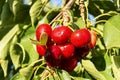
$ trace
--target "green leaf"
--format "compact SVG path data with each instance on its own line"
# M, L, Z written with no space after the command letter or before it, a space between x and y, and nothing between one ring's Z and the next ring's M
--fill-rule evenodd
M25 56L25 52L23 46L18 43L13 45L12 45L10 49L10 56L13 63L15 67L15 69L19 68L24 60Z
M25 21L25 20L29 15L29 8L31 8L27 5L24 5L22 1L18 0L14 0L12 4L12 11L14 16L14 20L16 23L20 23ZM24 14L24 15L23 16L23 14Z
M86 27L85 26L85 24L83 20L81 19L83 18L76 18L74 22L74 24L78 26L80 28Z
M50 10L46 13L46 15L37 23L40 24L45 23L49 23L53 20L52 19L56 17L60 10L59 8L54 8ZM54 14L54 15L53 16L53 14Z
M13 28L13 25L8 25L4 26L0 25L0 34L3 34L1 35L0 36L0 40Z
M93 63L89 60L82 60L82 64L86 71L91 75L97 80L106 80L106 79L95 67Z
M0 60L2 60L6 59L9 54L10 40L8 44L7 42L6 46L5 44L4 47L1 47L0 45Z
M12 7L13 3L14 0L8 0L10 11L13 12L13 11Z
M19 26L17 25L15 26L4 36L0 42L0 45L3 45L1 46L0 47L0 57L1 65L4 72L4 76L8 75L7 74L8 62L8 58L7 60L8 55L9 51L8 53L10 45L10 41L11 41L13 37L19 29Z
M42 79L38 76L34 76L33 79L34 80L40 80Z
M29 11L30 15L32 24L34 27L34 25L38 20L38 18L42 11L46 3L42 3L42 0L37 0L32 6L30 9L30 13Z
M7 45L11 42L10 41L16 33L18 30L19 32L19 25L14 26L5 36L4 36L0 42L0 45L3 45L1 46L0 47L0 59L5 59L7 55L7 52L5 51L8 51L10 49L6 48L6 46L9 46ZM8 50L6 50L7 49L8 49Z
M78 74L82 73L83 68L82 67L81 63L75 67L74 71Z
M101 15L101 12L99 8L98 9L99 6L95 3L98 2L98 1L93 0L95 1L90 0L88 7L89 9L89 13L91 13L95 16L99 15L100 13Z
M4 75L5 78L7 75L8 68L8 64L9 60L7 59L3 59L5 60L0 60L2 69L3 69Z
M64 70L62 70L62 75L65 80L71 80L69 73Z
M42 45L46 45L48 38L48 37L47 33L43 32L42 34L41 32L40 43Z
M38 24L49 23L49 22L46 16L42 18L43 19L39 21Z
M108 71L111 72L111 70L112 64L111 66L112 63L110 57L109 55L108 57L108 53L105 53L104 57L106 65L106 70L110 70Z
M31 63L31 64L26 67L21 68L19 71L19 72L22 76L24 79L25 80L31 80L31 78L33 74L35 69L34 66L38 63L42 61L43 60L37 60Z
M13 22L13 15L11 11L10 12L9 4L6 2L3 7L3 9L1 15L1 21L2 25L12 24Z
M104 50L105 48L105 44L103 42L103 38L98 38L96 44L98 47L99 45L99 49Z
M107 48L109 49L113 47L119 47L120 49L120 29L119 24L120 26L120 22L119 18L120 20L120 15L116 15L112 17L105 23L103 35L104 37L104 41Z
M89 2L89 7L88 5L89 11L89 13L92 13L92 15L96 16L102 13L105 13L111 10L111 11L115 11L116 9L115 10L114 0L113 2L110 0L101 0L97 1L99 0L93 0L95 1L91 0ZM105 19L107 17L102 17Z
M111 10L112 11L113 10L114 12L115 8L114 3L111 1L109 0L105 1L107 0L99 1L96 0L95 3L99 6L99 10L103 10L105 11L103 12L107 12ZM96 5L96 7L97 7L97 6ZM103 11L101 11L101 12L102 12Z
M69 73L64 70L58 70L57 69L60 80L71 80Z
M116 80L119 80L120 78L120 56L111 56L112 66L113 73Z
M58 76L53 75L49 74L49 76L44 80L59 80Z
M106 80L115 80L115 78L113 78L111 72L109 74L107 70L103 71L100 72L100 73L105 76Z
M60 8L60 6L53 5L55 4L50 2L52 1L46 0L46 2L49 1L46 5L44 9L45 12L49 12L51 9L56 8Z
M9 80L24 80L23 76L19 73L17 73Z
M33 66L28 66L26 67L19 70L21 71L19 71L21 75L24 79L25 80L30 80L34 71L34 70Z
M40 76L42 73L44 69L43 68L40 68L41 65L44 65L40 63L43 61L43 59L39 59L31 63L30 65L27 66L20 69L19 71L22 76L24 78L24 80L31 80L31 78L34 72L33 80L35 79L35 80L37 79L40 80L41 78ZM40 70L38 71L38 67ZM37 72L38 72L38 75L37 75ZM37 71L37 72L36 71Z
M112 63L110 59L110 58L107 53L104 55L104 57L106 65L106 67L104 71L102 71L100 72L104 75L107 80L115 80L112 75L112 69L111 71L112 67Z
M106 66L105 60L103 55L99 53L102 53L100 52L105 53L105 51L100 51L95 53L98 53L95 55L96 54L92 54L94 55L96 56L93 56L91 60L94 64L96 69L100 71L101 71L105 70ZM101 67L100 68L100 66L101 66Z
M79 77L74 77L74 80L90 80L90 79Z
M0 76L1 80L4 80L4 74L2 69L0 65Z
M5 0L0 0L0 13L1 15L3 5L4 5Z
M25 58L25 62L24 60L22 67L23 66L27 64L28 65L33 62L37 60L39 57L39 56L36 50L36 45L32 44L30 38L33 39L35 38L35 28L33 27L29 27L31 28L28 28L24 34L25 35L21 38L21 42L20 43L23 47L25 51L25 56L26 54Z

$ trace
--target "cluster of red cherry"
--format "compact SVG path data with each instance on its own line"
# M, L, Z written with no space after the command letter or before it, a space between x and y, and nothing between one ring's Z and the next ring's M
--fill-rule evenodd
M50 25L46 24L41 24L37 27L36 32L36 36L38 43L36 45L36 49L40 56L44 56L47 64L49 67L63 69L67 71L71 71L76 67L78 62L78 58L84 58L89 52L96 44L97 37L96 33L85 28L80 28L82 29L72 31L68 26L62 26L56 27L53 31Z

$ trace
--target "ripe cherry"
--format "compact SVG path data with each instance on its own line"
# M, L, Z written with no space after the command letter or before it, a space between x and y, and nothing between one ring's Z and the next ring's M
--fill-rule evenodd
M83 58L87 56L90 50L90 48L89 44L81 48L75 48L75 53L78 57Z
M97 35L94 31L90 31L91 36L90 47L91 49L95 47L97 39Z
M47 63L48 66L51 67L57 67L59 65L61 58L61 51L59 47L54 45L53 45L49 47L47 52L45 54L45 59Z
M54 42L58 43L59 44L63 43L69 40L70 37L72 32L67 26L60 26L56 28L53 30L53 31L51 35Z
M46 46L37 44L36 47L36 49L38 53L40 56L44 56L44 55L46 51Z
M60 66L58 67L61 69L68 71L68 72L73 70L77 65L78 59L76 57L72 57L68 59L63 59L61 62Z
M54 59L58 60L61 59L61 51L59 47L55 45L53 45L49 47L49 51L50 51Z
M49 38L51 35L52 30L50 25L46 24L41 24L37 27L36 32L36 37L39 42L41 35L42 32L45 32L48 36Z
M83 28L78 30L77 30L72 33L71 35L71 39L70 39L72 44L76 47L80 47L78 48L86 46L89 42L90 42L91 38L90 32L85 28Z
M60 51L61 49L62 57L65 58L69 58L73 56L74 54L74 46L70 43L65 43L67 44L63 44L59 45Z
M47 45L46 43L47 47L54 45L54 41L50 38L48 38Z

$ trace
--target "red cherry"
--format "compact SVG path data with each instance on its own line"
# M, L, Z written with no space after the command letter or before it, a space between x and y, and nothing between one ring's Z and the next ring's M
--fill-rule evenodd
M60 26L56 28L53 30L53 31L51 35L54 42L58 43L59 44L63 43L69 40L70 37L72 32L67 26Z
M64 58L69 58L73 56L74 54L74 47L71 43L68 43L64 44L58 45L61 50L62 56Z
M61 59L61 51L59 47L55 45L53 45L49 47L49 50L52 54L53 58L57 60Z
M90 50L90 48L89 44L81 48L75 48L75 53L78 57L83 58L87 56Z
M50 38L48 38L47 45L46 43L47 47L54 45L54 43L52 39Z
M36 37L39 42L42 31L43 32L47 33L48 37L52 36L51 35L52 30L50 25L46 24L41 24L37 27L36 32Z
M41 45L37 44L36 47L36 49L38 53L40 56L44 56L44 55L46 51L46 46Z
M91 36L90 47L91 49L95 47L97 39L97 35L94 31L90 31Z
M76 57L72 57L68 59L63 59L61 62L60 66L58 67L61 69L68 71L68 72L73 70L77 65L78 59Z
M59 47L54 45L50 46L48 50L45 54L45 59L47 63L48 66L51 67L57 67L59 65L61 58L61 51Z
M74 31L71 35L71 39L70 39L72 44L76 47L84 47L85 46L90 42L91 38L90 32L85 28L82 29L81 29Z

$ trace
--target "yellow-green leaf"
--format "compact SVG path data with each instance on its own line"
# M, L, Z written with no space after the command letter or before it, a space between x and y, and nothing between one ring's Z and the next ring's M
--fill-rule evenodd
M106 80L106 79L95 67L93 63L89 60L82 60L82 64L86 71L91 75L97 80Z
M119 47L120 49L120 25L119 27L120 23L120 14L118 15L116 15L110 18L105 24L103 32L104 40L106 47L109 49L113 47Z

